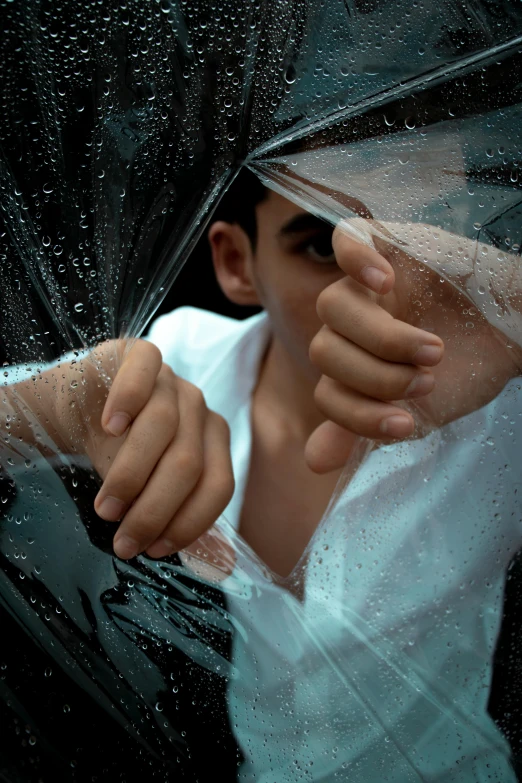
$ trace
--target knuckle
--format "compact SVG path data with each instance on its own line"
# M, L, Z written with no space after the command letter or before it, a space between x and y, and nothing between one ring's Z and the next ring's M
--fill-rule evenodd
M171 367L167 364L164 361L161 366L159 376L165 381L170 384L174 384L177 380L177 377Z
M162 354L159 348L153 343L149 341L143 340L139 341L142 346L146 354L148 359L152 362L157 363L161 368L163 359Z
M230 427L228 423L224 417L212 411L209 414L215 423L220 435L229 443L230 441Z
M328 286L321 291L317 298L316 305L316 313L323 322L327 321L333 305L334 305L338 297L337 291L334 284Z
M314 390L314 400L315 404L319 410L323 413L327 414L328 403L330 396L329 391L328 384L324 376L320 380L316 386Z
M179 415L177 406L174 402L166 400L158 400L154 406L154 417L160 421L162 425L162 429L171 432L177 429L179 421Z
M309 348L309 358L313 365L321 366L323 362L328 349L329 342L326 328L322 328L312 339Z
M191 383L187 381L183 380L182 382L182 388L183 392L186 396L192 405L198 408L202 408L206 407L205 399L203 393L200 388Z
M220 514L229 503L233 496L235 489L235 483L233 475L230 471L226 470L219 473L214 476L210 489L215 499L216 505L220 508L219 512Z
M184 451L176 456L174 469L179 474L181 478L190 483L196 483L203 471L203 456L200 449L194 448L189 451Z

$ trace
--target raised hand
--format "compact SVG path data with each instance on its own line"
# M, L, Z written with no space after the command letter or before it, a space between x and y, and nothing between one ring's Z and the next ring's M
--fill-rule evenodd
M217 519L229 502L234 486L230 455L228 426L223 418L208 409L200 390L177 376L163 363L160 351L152 343L137 341L122 361L125 343L112 342L100 345L94 353L94 363L86 359L68 368L66 385L74 385L76 377L83 387L77 397L80 408L89 412L88 420L79 421L76 430L83 435L73 438L85 450L104 481L95 502L95 510L103 519L120 522L114 540L114 550L119 557L130 558L145 550L152 557L164 557L187 547L199 538ZM56 407L56 421L63 422L69 415L70 395L60 394ZM105 375L112 377L112 366L121 364L107 395L107 386L99 380Z
M311 435L305 452L309 466L320 473L343 466L353 446L353 433L378 440L415 436L467 414L492 400L522 367L522 352L511 337L521 301L517 275L519 257L502 254L497 264L505 280L511 281L508 326L504 333L490 324L467 294L477 289L477 254L492 257L495 249L422 224L404 225L357 220L354 227L362 240L371 230L373 247L345 232L352 226L337 227L333 239L336 260L347 276L326 288L318 298L317 311L324 325L310 345L310 359L324 373L316 389L316 403L328 420ZM494 308L494 294L489 290L487 315Z

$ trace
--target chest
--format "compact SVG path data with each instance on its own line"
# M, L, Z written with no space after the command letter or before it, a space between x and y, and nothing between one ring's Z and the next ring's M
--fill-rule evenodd
M254 432L249 469L240 518L240 534L266 565L278 575L285 577L290 574L300 559L327 507L338 480L339 472L318 477L307 466L304 459L304 443L292 437L271 439L268 432Z

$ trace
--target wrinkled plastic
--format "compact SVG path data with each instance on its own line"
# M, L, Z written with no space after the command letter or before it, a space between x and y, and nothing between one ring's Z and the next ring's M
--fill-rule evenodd
M522 342L520 256L520 87L522 11L514 4L448 2L437 6L383 2L165 3L2 3L2 112L0 165L2 332L6 386L29 379L73 350L58 366L54 391L59 404L83 407L88 351L105 339L139 337L211 218L212 210L242 165L256 172L267 185L389 257L409 295L411 321L444 337L448 356L434 397L414 405L416 437L402 444L358 444L323 519L295 570L284 580L269 571L223 517L190 553L156 562L144 555L125 563L112 554L113 526L97 518L92 503L100 482L79 441L76 455L67 454L24 396L23 417L39 442L38 448L18 437L19 413L7 396L1 460L0 597L4 624L1 686L4 720L1 774L6 781L126 779L130 771L158 780L214 780L217 768L227 781L512 781L519 763L519 628L506 607L520 596L516 554L520 548L520 383L511 356ZM110 373L99 376L102 397L122 359L115 351ZM504 682L492 695L493 655Z

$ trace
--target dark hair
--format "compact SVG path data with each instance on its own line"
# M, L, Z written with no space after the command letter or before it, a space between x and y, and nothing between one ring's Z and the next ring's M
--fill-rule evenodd
M268 196L268 188L260 181L256 175L247 168L243 168L238 174L232 184L223 196L215 211L212 221L222 220L231 223L238 223L247 234L254 249L257 241L257 226L255 210L256 206Z

